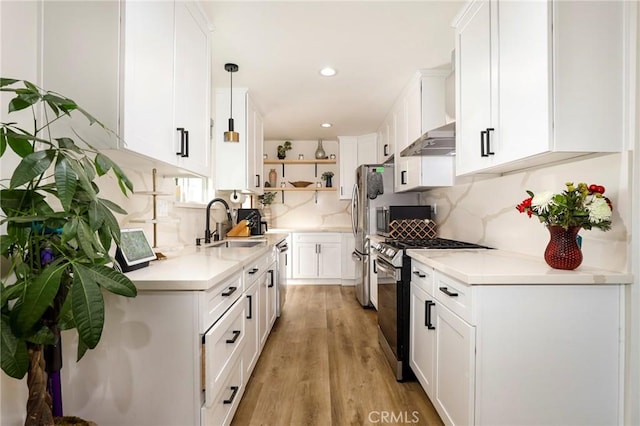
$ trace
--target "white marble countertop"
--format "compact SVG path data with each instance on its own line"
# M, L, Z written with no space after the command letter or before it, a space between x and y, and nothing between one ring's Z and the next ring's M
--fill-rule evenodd
M470 285L489 284L556 284L560 285L583 284L628 284L633 282L632 274L604 270L582 265L575 270L569 271L554 269L547 265L542 256L538 257L525 255L501 250L457 250L406 250L409 256L422 263Z
M273 246L287 237L287 233L269 233L262 236L246 237L228 237L228 241L261 240L266 242L254 247L216 247L215 244L186 247L182 250L171 254L165 259L150 262L148 267L126 273L127 277L132 280L139 291L170 291L183 291L206 290L235 273L242 270L244 264L250 262L267 253Z

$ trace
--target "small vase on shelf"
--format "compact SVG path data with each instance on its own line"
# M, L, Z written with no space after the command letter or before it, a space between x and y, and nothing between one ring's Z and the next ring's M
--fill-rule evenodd
M319 139L317 148L315 152L315 158L318 159L325 159L326 157L326 153L324 149L323 150L322 139Z
M275 169L270 169L270 171L268 177L268 181L271 187L275 187L276 186L277 178L277 173Z
M555 269L570 270L576 269L581 263L583 259L582 253L577 241L577 235L581 228L580 226L573 226L566 229L561 226L549 225L548 228L550 235L550 240L545 250L544 257L548 265Z
M326 180L326 186L327 188L331 188L332 186L332 177L327 177Z

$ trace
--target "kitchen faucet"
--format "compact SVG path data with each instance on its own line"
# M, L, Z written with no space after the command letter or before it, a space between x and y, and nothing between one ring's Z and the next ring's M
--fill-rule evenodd
M226 201L220 198L215 198L209 202L206 208L206 220L205 239L205 243L210 243L213 233L210 229L210 208L215 202L219 202L223 204L226 210L228 222L232 223L232 218L229 206Z

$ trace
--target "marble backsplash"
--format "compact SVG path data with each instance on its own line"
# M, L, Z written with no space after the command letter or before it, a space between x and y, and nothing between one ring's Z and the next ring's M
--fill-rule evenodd
M542 257L549 238L548 232L535 216L530 218L516 210L515 206L527 197L526 190L561 192L565 187L565 182L597 183L606 187L606 196L610 198L614 207L612 229L606 233L596 229L580 231L584 257L583 264L615 271L626 271L630 238L628 222L630 217L629 180L625 163L628 159L626 154L609 154L525 171L494 177L489 176L458 179L454 187L434 189L421 194L421 203L435 205L439 236L454 239L484 244L495 248Z

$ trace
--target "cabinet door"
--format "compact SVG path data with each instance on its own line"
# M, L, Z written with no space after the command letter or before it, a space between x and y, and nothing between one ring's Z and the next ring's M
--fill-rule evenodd
M434 393L435 362L436 348L436 332L432 328L436 318L432 317L434 301L435 299L416 285L412 283L411 286L410 325L410 365L423 388L429 397L433 397Z
M259 286L254 284L245 294L245 347L243 351L243 367L245 370L244 378L246 384L257 362L260 352L260 335L259 322L260 297Z
M196 6L189 3L175 2L175 72L174 87L175 109L175 130L171 133L174 137L174 159L177 155L178 164L192 171L208 176L210 171L211 144L209 126L209 101L210 86L209 81L210 71L208 31L203 18ZM184 135L177 128L184 128Z
M126 148L170 164L176 164L176 156L173 143L175 134L173 105L174 101L174 10L174 2L125 2L124 37L124 88L123 135Z
M262 172L258 172L258 164L262 165L261 160L259 164L256 160L256 127L255 118L256 112L254 102L249 98L247 98L246 103L246 167L245 171L246 175L245 180L248 186L246 189L253 191L255 191L260 188L262 184L261 180Z
M493 90L496 83L492 67L492 23L492 10L490 1L477 1L469 8L456 29L456 77L457 81L456 90L457 109L456 116L456 174L463 174L489 166L492 160L490 155L485 152L486 157L482 156L483 145L486 141L487 129L492 128L497 129L497 124L492 121L492 102ZM497 132L495 129L490 136L495 142Z
M474 424L475 372L475 328L467 323L436 301L436 306L432 308L431 314L435 321L436 343L435 367L436 371L433 396L431 400L445 423L452 425L467 425Z
M406 124L406 134L403 138L400 151L417 139L422 133L422 93L420 80L416 80L411 83L407 92L405 102ZM399 162L401 177L405 183L400 182L402 190L412 190L417 188L421 185L422 171L422 157L400 157Z
M392 127L390 123L391 120L388 117L378 130L377 151L377 163L384 163L390 156L393 152L393 148L391 144L390 137L390 131Z
M255 177L257 184L254 190L254 194L260 195L264 193L264 183L265 179L263 163L264 142L263 119L260 113L254 108L254 153L256 169L255 170Z
M258 311L257 311L259 326L259 330L260 348L262 348L268 335L268 310L269 296L268 292L269 278L269 274L263 273L258 280L257 284L259 293L258 298Z
M224 142L224 134L228 129L228 121L230 117L230 107L231 97L229 89L216 89L215 100L215 171L215 188L221 190L250 190L247 178L247 118L247 91L233 89L233 110L234 128L239 134L239 143Z
M294 242L293 272L293 278L316 278L318 274L318 264L317 243L305 242Z
M357 156L356 167L363 164L376 164L377 160L376 150L377 148L377 133L372 133L370 134L362 135L357 137Z
M355 183L355 170L357 166L357 158L358 152L357 141L357 137L339 137L339 152L340 156L339 160L340 178L340 190L339 199L351 199L354 185Z
M407 105L406 98L399 101L395 109L395 153L394 157L395 161L394 174L394 184L395 192L402 192L406 190L408 183L408 157L401 157L400 153L407 144L402 145L402 141L407 141Z
M324 243L318 244L318 278L341 278L341 260L342 250L340 242L326 242Z
M551 56L548 52L551 45L550 34L551 2L517 2L504 1L497 3L499 36L497 39L499 59L499 104L500 141L495 141L495 164L520 159L549 150L551 138L551 71Z
M268 269L266 274L267 276L267 294L268 298L267 303L266 318L265 318L267 326L266 336L264 337L265 341L268 336L275 321L276 317L276 309L277 299L276 295L277 285L276 266L274 262Z

